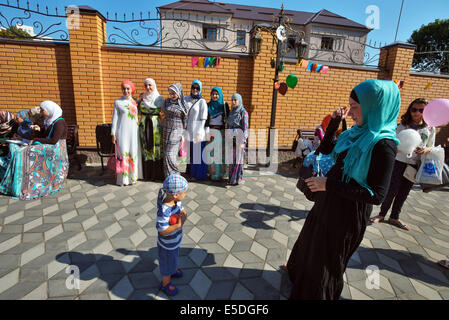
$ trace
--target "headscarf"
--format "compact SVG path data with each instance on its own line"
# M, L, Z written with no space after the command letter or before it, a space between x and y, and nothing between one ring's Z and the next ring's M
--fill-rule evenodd
M238 127L240 127L240 122L243 116L243 114L245 110L243 104L241 95L237 93L235 93L232 97L232 99L237 99L239 103L238 106L232 108L232 109L226 120L229 127L233 128Z
M217 101L210 100L208 104L208 110L211 119L215 118L218 116L222 115L224 112L224 101L223 94L221 88L217 87L214 87L211 91L211 95L215 90L219 95L219 97Z
M180 194L188 189L188 183L186 179L180 175L178 174L172 174L168 176L167 176L164 181L163 183L163 187L159 189L157 204L158 202L158 206L162 205L164 199L167 194L170 195Z
M327 114L329 115L326 115L323 119L321 123L321 127L323 130L325 132L331 120L331 114Z
M48 101L45 101L40 104L40 108L45 110L49 115L45 120L44 123L45 128L47 128L56 120L61 117L63 112L59 105L52 101L46 100Z
M30 109L30 115L33 116L34 116L40 113L40 107L38 106L36 106Z
M24 120L30 119L30 110L22 110L18 112L17 115L18 119L19 117L22 118Z
M185 104L184 100L184 96L183 92L182 85L181 83L176 83L169 86L169 90L171 90L177 94L178 96L178 100L176 101L174 101L169 98L166 100L166 104L168 103L177 104L179 107L182 113L186 116L188 112L187 106Z
M393 81L370 79L359 84L353 89L360 102L362 112L363 122L361 126L355 125L350 129L343 132L339 137L333 152L334 159L338 154L348 150L347 154L344 160L343 177L344 181L348 182L351 178L367 189L373 194L367 183L367 179L368 171L370 166L372 151L377 142L382 139L393 139L398 146L399 141L396 137L397 118L400 110L401 99L399 90Z
M201 96L202 88L202 84L200 80L194 80L192 83L192 87L195 83L196 84L198 85L200 89L198 95L194 95L192 90L191 88L191 92L190 95L193 100L196 100L193 102L195 102L203 97Z
M7 123L12 120L16 118L14 114L8 111L0 111L0 124Z
M0 111L0 135L5 135L10 133L17 128L16 117L16 115L10 112L6 111Z
M151 83L153 87L153 91L150 93L145 92L143 95L142 103L145 108L150 109L156 109L161 106L156 105L157 100L160 96L159 92L158 92L155 80L151 78L146 78L148 79L145 79L144 83Z
M123 88L124 85L129 85L132 91L131 93L133 96L136 90L134 85L132 81L128 80L126 80L122 82L121 87Z

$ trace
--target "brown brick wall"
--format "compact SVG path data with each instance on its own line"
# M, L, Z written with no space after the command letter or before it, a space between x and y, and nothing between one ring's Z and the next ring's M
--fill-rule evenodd
M113 48L104 45L106 37L106 24L102 16L90 11L81 13L80 29L70 30L70 44L44 44L37 42L10 40L0 40L0 109L14 111L34 106L47 99L54 101L62 106L65 117L69 123L77 123L80 127L80 142L82 146L95 146L95 128L97 124L112 122L113 101L122 95L120 85L127 78L135 83L137 89L136 98L143 89L143 80L148 77L155 78L161 96L166 97L168 86L176 81L183 84L185 94L189 94L191 82L197 78L203 82L203 96L208 100L212 86L219 86L223 89L225 100L229 102L232 94L238 92L242 95L244 104L250 115L250 128L267 130L270 123L273 88L274 69L270 66L272 43L271 34L263 32L262 51L255 57L225 56L220 66L216 68L191 67L191 54L124 48ZM289 74L297 74L299 81L295 89L289 89L285 97L278 93L275 127L279 130L279 147L290 146L297 128L314 129L321 121L324 116L341 106L347 105L351 89L359 83L369 78L405 80L405 86L401 91L402 103L401 114L405 111L410 102L417 97L424 97L430 100L447 96L449 89L449 79L445 77L417 75L409 72L414 50L395 45L380 50L379 70L331 67L327 74L307 72L293 63L288 63L279 78L283 83ZM449 135L447 126L440 131L437 143L443 142ZM424 89L429 80L434 83L428 91ZM354 123L348 121L349 127Z
M76 117L72 81L72 73L70 61L70 52L67 44L44 44L35 42L23 41L14 41L2 40L0 44L0 110L6 110L15 112L33 107L38 105L45 100L52 100L62 107L64 113L64 117L68 123L76 123Z
M241 94L245 105L249 105L251 94L252 58L224 57L219 67L209 68L191 67L191 59L192 55L167 53L162 54L157 52L104 48L102 52L103 62L103 79L104 83L106 122L112 122L113 102L122 95L120 84L124 80L130 80L136 85L136 93L134 97L138 98L140 92L144 92L143 81L147 78L153 78L156 82L159 93L166 98L168 94L168 87L175 82L182 82L184 95L190 95L190 87L193 80L199 80L203 83L202 95L208 102L210 98L210 91L215 85L222 88L225 100L230 104L232 94L237 92Z

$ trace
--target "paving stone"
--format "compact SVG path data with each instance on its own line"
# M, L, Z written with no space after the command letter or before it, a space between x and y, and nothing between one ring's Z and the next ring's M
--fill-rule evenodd
M238 282L235 287L233 293L231 297L231 300L252 300L254 299L254 295L239 282Z
M235 280L229 280L225 281L218 281L216 282L214 281L211 287L207 296L206 295L206 300L228 300L230 299L234 289L236 287L237 281Z
M254 300L279 300L280 295L278 291L273 288L270 284L263 279L240 279L240 283L242 283L254 296Z

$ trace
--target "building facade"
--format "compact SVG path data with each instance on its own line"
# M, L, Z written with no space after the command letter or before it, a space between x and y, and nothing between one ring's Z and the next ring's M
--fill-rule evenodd
M220 2L213 2L206 0L182 0L158 8L161 20L161 48L177 48L185 50L205 50L220 51L249 54L250 50L251 31L258 25L268 26L273 22L273 18L278 15L280 9L231 4ZM304 33L304 39L308 44L305 58L319 61L336 62L351 64L363 64L365 53L365 43L370 29L363 25L323 9L316 13L298 11L284 10L285 15L290 21L290 25L293 29ZM296 37L293 33L287 40L287 46L293 47ZM290 58L296 57L293 49L285 57ZM271 42L273 39L264 39Z

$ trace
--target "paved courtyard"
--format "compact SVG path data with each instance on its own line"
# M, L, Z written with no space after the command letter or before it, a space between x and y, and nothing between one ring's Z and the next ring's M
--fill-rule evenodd
M63 191L46 198L27 202L0 196L0 299L169 299L159 288L160 279L157 256L155 220L156 216L155 200L160 184L149 182L139 182L134 186L116 187L110 174L101 175L101 170L96 167L85 167L67 182ZM205 299L287 299L291 287L287 275L280 267L287 259L312 205L295 187L296 179L288 174L261 175L255 170L246 170L244 185L229 188L224 184L208 182L190 184L190 190L183 202L188 214L180 255L180 266L184 271L184 277L173 281L181 291L174 299L200 300ZM385 223L369 226L361 245L350 261L346 274L342 298L358 300L365 299L449 299L449 271L437 265L436 261L449 257L449 189L426 194L415 188L405 204L401 218L411 227L411 231L404 231ZM371 265L378 266L380 275L380 288L368 289L366 268ZM69 265L79 267L80 287L71 289L66 269Z

